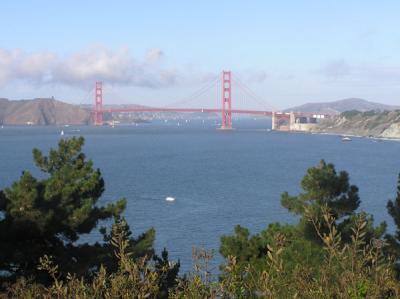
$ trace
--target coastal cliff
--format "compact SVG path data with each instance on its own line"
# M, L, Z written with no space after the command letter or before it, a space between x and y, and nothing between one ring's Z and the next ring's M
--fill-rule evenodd
M369 136L383 138L400 138L400 110L390 111L372 111L362 112L354 110L344 112L330 119L325 119L313 129L313 132L343 134L348 135Z

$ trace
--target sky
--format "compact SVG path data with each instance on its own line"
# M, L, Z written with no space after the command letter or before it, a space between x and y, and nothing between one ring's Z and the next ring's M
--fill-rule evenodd
M105 88L104 103L136 103L145 105L166 106L195 92L223 70L232 70L259 98L277 108L285 108L309 102L320 102L356 97L387 104L400 105L400 1L380 0L325 0L237 1L213 0L191 1L100 1L49 1L43 0L29 1L16 0L0 2L0 97L15 99L53 96L58 99L72 103L92 103L92 89L96 80L104 81Z

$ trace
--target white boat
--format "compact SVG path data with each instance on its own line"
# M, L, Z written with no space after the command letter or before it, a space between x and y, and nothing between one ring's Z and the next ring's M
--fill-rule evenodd
M64 131L62 129L60 135L63 136L64 135Z
M175 198L173 197L166 197L165 200L171 202L175 201Z
M351 141L352 139L350 137L346 136L342 138L342 141Z

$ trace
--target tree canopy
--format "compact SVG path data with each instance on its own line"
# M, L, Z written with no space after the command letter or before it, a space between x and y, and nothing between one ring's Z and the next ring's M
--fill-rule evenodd
M333 164L328 164L323 160L321 160L318 166L309 168L306 173L301 182L301 186L304 192L296 196L291 196L286 192L282 194L281 201L282 205L294 214L303 215L306 209L318 209L322 206L327 205L336 218L340 219L342 217L350 215L359 207L360 203L358 192L358 188L354 185L349 185L349 177L347 172L341 171L338 175Z
M44 255L53 256L60 269L61 273L78 273L85 276L102 264L110 268L115 267L113 250L108 243L100 240L94 244L77 242L82 234L91 233L101 220L120 219L126 205L126 199L121 199L103 206L98 202L104 190L104 182L100 170L93 167L93 162L87 159L82 150L84 143L84 137L68 139L61 139L58 144L58 148L50 150L49 154L45 155L37 149L32 150L34 162L44 175L42 179L35 178L29 171L23 171L19 180L13 183L11 187L0 190L0 272L4 279L11 279L18 276L41 278L41 272L36 269L39 259ZM152 247L155 236L155 230L151 229L136 239L130 238L130 244L136 256L153 253ZM107 241L107 231L103 229L104 240Z

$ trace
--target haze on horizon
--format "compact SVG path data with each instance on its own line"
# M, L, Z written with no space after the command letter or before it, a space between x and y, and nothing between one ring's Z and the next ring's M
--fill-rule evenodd
M56 1L41 0L37 1L9 1L0 4L0 25L3 29L0 44L0 97L15 99L53 96L70 103L91 103L92 98L90 92L95 80L102 80L119 94L114 103L133 103L147 105L164 106L198 89L208 80L224 69L229 69L240 75L259 97L279 108L284 108L310 102L330 101L353 97L394 105L400 104L400 21L399 16L400 2L392 0L382 1L313 1L309 0L295 1L211 1L117 1L113 3L98 1L70 1L62 3Z

